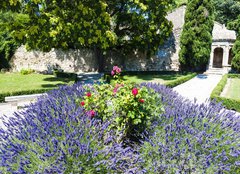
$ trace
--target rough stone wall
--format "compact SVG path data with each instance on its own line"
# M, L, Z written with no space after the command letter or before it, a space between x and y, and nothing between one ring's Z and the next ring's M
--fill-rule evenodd
M178 53L180 49L179 43L180 39L180 35L183 27L184 21L184 17L186 8L187 7L183 6L179 8L168 14L167 19L173 22L173 33L169 39L165 41L164 45L160 47L158 53L150 58L146 58L146 55L142 53L137 53L126 56L124 56L119 53L115 52L111 52L105 56L104 67L106 71L110 71L113 65L119 65L127 71L152 71L175 70L179 69ZM53 67L57 66L67 72L85 72L96 71L98 67L97 63L98 64L93 51L85 49L86 50L71 50L65 51L54 49L47 53L36 51L27 52L23 45L15 51L16 52L12 59L12 65L13 71L19 71L22 69L30 68L39 71L51 71Z
M52 49L50 52L32 51L27 51L24 46L22 46L17 49L12 59L12 67L13 71L19 71L22 69L29 69L27 68L33 69L39 71L46 71L51 72L54 67L58 67L62 69L67 72L87 72L96 71L97 69L97 63L94 56L93 52L90 50L70 50L64 51L56 49Z

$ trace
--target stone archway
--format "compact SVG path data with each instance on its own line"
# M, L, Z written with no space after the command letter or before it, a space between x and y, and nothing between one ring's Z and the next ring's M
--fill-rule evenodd
M234 54L233 56L232 48L230 48L228 58L228 63L230 66L232 61Z
M213 68L222 68L223 58L223 48L217 47L219 48L215 48L214 51L213 64Z

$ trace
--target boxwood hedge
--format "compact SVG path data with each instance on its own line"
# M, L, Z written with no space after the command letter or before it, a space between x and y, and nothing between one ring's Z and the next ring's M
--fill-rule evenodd
M230 78L240 78L240 74L225 74L217 85L214 89L211 94L211 99L216 100L218 102L222 102L223 105L228 109L234 110L240 112L240 100L233 99L229 98L222 97L221 94L227 82L227 79Z

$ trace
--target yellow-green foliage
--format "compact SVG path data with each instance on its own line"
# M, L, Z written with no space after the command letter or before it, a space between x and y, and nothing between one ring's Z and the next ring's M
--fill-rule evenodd
M29 15L30 21L26 27L14 28L15 37L24 42L28 49L39 49L44 51L48 51L52 48L62 48L66 49L73 48L80 48L84 47L101 49L106 50L115 48L127 51L137 49L141 51L148 51L149 54L154 53L158 48L170 34L172 29L172 24L165 17L169 9L173 3L173 0L160 1L158 0L145 1L141 0L130 0L126 1L118 0L106 0L94 1L90 0L80 1L77 0L67 1L29 0L23 2L21 11L22 10ZM14 5L22 2L19 0L11 0L11 2L0 3L0 7L4 6L8 8L11 3L15 8L19 7Z

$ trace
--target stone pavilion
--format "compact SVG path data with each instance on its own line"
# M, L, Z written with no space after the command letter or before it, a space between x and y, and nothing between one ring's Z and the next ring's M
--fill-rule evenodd
M217 22L214 22L214 27L212 33L212 42L211 51L208 68L207 72L210 73L218 72L223 74L229 72L231 68L231 62L233 57L232 48L234 43L236 39L236 35L235 31L231 30L229 30L223 25Z

